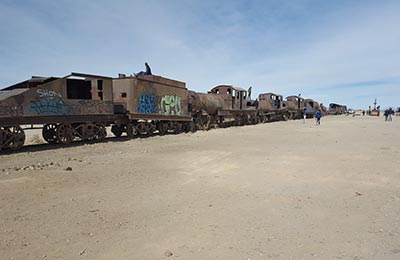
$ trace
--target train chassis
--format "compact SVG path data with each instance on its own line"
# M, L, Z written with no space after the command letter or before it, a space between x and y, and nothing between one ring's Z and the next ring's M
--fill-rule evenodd
M194 132L197 130L194 125L191 121L181 121L153 120L133 120L126 123L120 123L114 124L111 128L111 132L117 137L121 137L124 132L129 137L148 136L153 135L157 130L160 135L164 135L169 133L178 134L184 132Z
M74 139L78 138L82 140L88 141L101 140L107 136L106 127L105 123L55 123L53 124L45 124L42 129L42 133L43 139L47 142L51 144L66 144L71 143ZM4 150L8 149L17 150L23 146L26 138L25 133L22 127L18 125L14 126L4 126L0 127L0 150Z
M157 132L161 135L170 134L178 134L184 132L194 132L197 130L209 130L212 126L224 128L224 127L263 123L280 120L286 120L298 117L288 111L284 113L271 112L254 114L255 113L236 113L228 116L224 115L211 115L199 113L193 116L193 121L148 120L139 119L137 120L117 120L113 123L99 122L69 123L48 123L43 125L42 132L43 139L50 144L68 144L77 139L88 141L103 140L107 135L106 126L112 124L111 131L116 137L121 137L123 133L132 138L140 136L149 136ZM26 136L23 129L19 124L12 126L0 126L0 150L10 149L15 150L21 148L24 144Z

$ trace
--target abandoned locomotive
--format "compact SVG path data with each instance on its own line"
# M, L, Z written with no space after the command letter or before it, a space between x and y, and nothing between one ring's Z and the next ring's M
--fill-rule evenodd
M270 93L260 94L257 100L251 100L246 90L228 85L220 85L213 88L207 93L199 93L186 89L186 83L154 75L126 76L122 74L117 78L78 73L72 73L62 78L52 77L35 77L0 90L0 149L17 149L23 146L25 139L24 125L36 125L42 128L43 139L49 143L67 144L76 139L92 141L104 139L107 135L106 127L111 125L111 132L118 137L125 133L129 137L145 135L188 132L199 130L207 130L213 127L222 127L301 118L304 112L312 113L321 108L317 102L305 102L302 98L295 96L288 96L286 102L281 95Z

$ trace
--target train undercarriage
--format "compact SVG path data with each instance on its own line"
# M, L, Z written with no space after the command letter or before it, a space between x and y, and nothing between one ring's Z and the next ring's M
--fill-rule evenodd
M184 121L182 122L178 121L160 120L132 120L127 123L123 124L115 124L111 126L111 132L117 137L121 137L124 132L128 137L149 136L153 135L157 133L160 135L171 134L177 134L191 132L195 132L196 130L193 123Z

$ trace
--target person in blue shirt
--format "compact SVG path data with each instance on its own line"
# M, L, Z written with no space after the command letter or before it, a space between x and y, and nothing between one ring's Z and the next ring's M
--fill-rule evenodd
M322 113L319 111L317 111L315 116L316 118L316 125L320 125L320 121L322 116Z

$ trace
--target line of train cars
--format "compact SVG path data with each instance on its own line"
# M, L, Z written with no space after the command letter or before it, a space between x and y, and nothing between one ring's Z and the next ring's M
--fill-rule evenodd
M324 111L324 107L314 100L302 98L298 96L289 96L285 101L281 95L270 93L260 94L257 100L251 100L247 95L247 90L227 85L220 85L215 87L207 93L198 93L187 89L184 82L153 75L146 75L135 77L121 74L116 78L78 73L72 73L64 77L35 77L0 90L0 150L21 148L25 140L24 126L40 125L42 129L42 137L49 143L67 144L76 139L87 140L101 140L107 136L106 126L111 126L112 133L118 137L124 134L131 138L140 135L177 133L201 130L207 130L213 127L226 127L236 125L254 124L264 122L302 118L304 112L311 118L316 110Z

